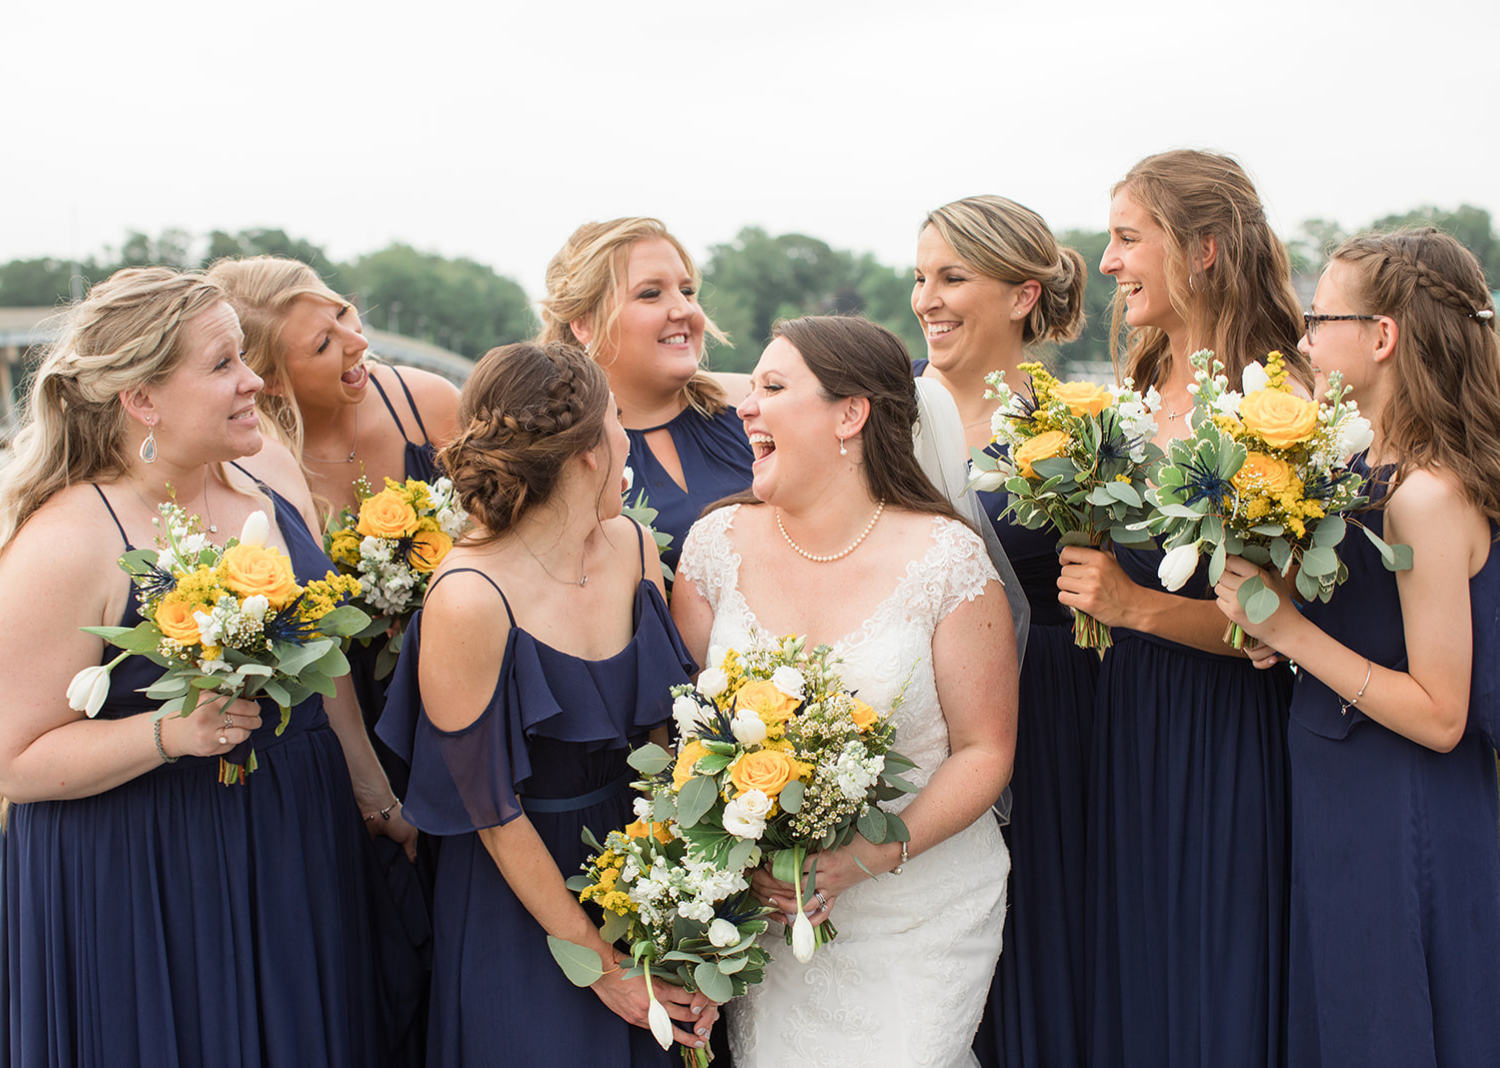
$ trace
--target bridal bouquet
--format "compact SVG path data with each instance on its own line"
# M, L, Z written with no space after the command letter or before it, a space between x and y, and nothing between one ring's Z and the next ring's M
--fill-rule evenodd
M407 622L421 603L431 575L461 535L467 521L450 480L442 477L430 484L413 478L401 483L386 478L384 490L374 494L363 477L354 484L359 498L357 513L348 507L330 520L324 539L325 551L344 574L359 580L355 603L370 615L371 623L354 637L366 644L385 634L386 638L376 661L376 679L390 675L398 658Z
M222 550L208 541L198 519L171 502L160 506L158 549L133 549L122 556L121 565L133 582L143 621L135 627L84 627L124 651L107 665L81 670L67 689L71 708L95 716L108 693L110 672L127 654L138 654L167 669L144 693L164 702L155 715L191 715L204 691L273 699L282 711L278 735L290 720L290 708L315 693L333 696L333 680L350 671L341 647L343 638L365 628L370 618L358 608L340 603L360 590L358 582L330 571L324 579L298 585L290 559L266 543L270 527L264 511L252 513L238 539L231 538ZM258 765L252 746L242 763L220 758L220 783L240 783Z
M1172 442L1157 475L1149 528L1168 550L1158 570L1163 586L1175 591L1195 572L1202 550L1210 550L1209 581L1218 582L1228 555L1238 555L1262 567L1273 567L1285 576L1297 565L1296 587L1303 598L1327 600L1348 574L1335 551L1353 522L1379 550L1388 570L1403 570L1411 567L1411 549L1403 545L1391 546L1347 514L1366 504L1363 478L1348 466L1352 457L1369 446L1373 434L1337 371L1330 376L1324 404L1294 395L1279 352L1269 353L1264 367L1252 363L1243 374L1244 395L1229 388L1222 364L1206 349L1190 356L1196 373L1192 435ZM1238 598L1252 622L1268 619L1280 603L1278 595L1256 576L1239 587ZM1224 640L1237 650L1247 643L1242 628L1231 623Z
M649 1018L653 1035L665 1050L671 1046L672 1023L665 1010L655 998L653 979L658 978L725 1003L762 979L769 956L755 940L769 926L765 917L775 910L760 906L748 893L747 867L722 867L692 858L678 828L671 822L653 822L646 814L623 829L611 831L602 845L586 830L584 838L592 853L581 874L566 881L582 902L594 902L603 912L602 938L608 943L627 942L634 966L625 977L645 976L651 1000ZM579 986L591 985L604 973L597 952L549 935L549 948L569 979ZM709 1051L683 1048L684 1064L699 1067L709 1061ZM648 814L652 804L643 797L636 802L638 810Z
M1107 548L1110 544L1139 545L1150 542L1144 524L1149 514L1145 499L1149 474L1163 453L1152 441L1157 431L1154 413L1161 401L1154 388L1141 395L1128 380L1119 388L1087 382L1060 382L1037 363L1023 363L1017 368L1032 376L1029 390L1013 391L1000 371L986 377L991 387L986 395L1000 401L992 419L992 447L973 450L970 486L985 491L1007 490L1010 496L1005 513L1026 529L1052 528L1060 533L1060 544ZM1074 644L1103 653L1112 643L1109 627L1074 609Z
M799 902L807 903L813 890L803 891L803 865L808 855L845 845L858 832L874 844L909 840L908 830L897 814L880 809L879 803L917 789L900 775L916 765L892 749L894 707L879 712L847 689L828 645L806 651L804 638L792 636L742 652L714 650L696 685L673 687L673 711L680 737L675 759L655 746L634 754L635 766L652 777L651 818L672 819L687 845L687 860L733 872L756 867L764 851L775 877L795 886ZM815 930L801 910L785 936L798 960L807 962L816 948L837 935L827 921Z

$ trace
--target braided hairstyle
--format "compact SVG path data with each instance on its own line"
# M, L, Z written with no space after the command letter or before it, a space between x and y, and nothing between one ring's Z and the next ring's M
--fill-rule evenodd
M1186 323L1192 348L1210 348L1224 365L1231 383L1239 383L1245 366L1275 350L1282 352L1289 375L1311 392L1314 379L1307 359L1296 348L1302 332L1302 307L1291 282L1290 259L1282 242L1271 229L1253 181L1232 157L1195 150L1175 150L1141 159L1112 190L1112 197L1124 192L1163 229L1166 239L1166 279L1171 303ZM1142 387L1162 384L1171 360L1170 340L1160 328L1142 327L1128 331L1124 373ZM1123 292L1116 292L1111 330L1112 356L1120 373L1116 346L1126 307ZM1218 254L1209 269L1194 263L1194 253L1206 237L1214 238Z
M1086 321L1083 302L1088 270L1078 251L1059 244L1041 216L1030 209L998 195L981 195L954 201L929 213L918 232L931 225L963 262L981 275L1003 282L1017 284L1036 279L1042 290L1023 327L1023 343L1072 341L1079 336Z
M479 361L461 393L458 415L460 433L438 456L453 483L463 505L483 530L472 543L489 543L514 526L526 512L551 500L568 461L604 441L610 389L605 372L579 348L568 344L523 342L492 349Z
M199 314L225 301L225 293L201 273L153 267L121 269L99 284L65 314L61 336L47 350L32 380L22 425L13 442L11 461L0 470L0 549L7 545L25 521L53 495L75 482L113 481L129 470L132 451L128 443L129 418L120 400L121 392L164 381L176 370L185 354L187 326Z
M543 327L537 341L544 343L560 342L584 348L569 324L580 319L591 321L597 341L615 340L630 249L640 241L664 240L675 250L697 288L701 288L701 273L683 244L657 219L646 217L625 217L603 222L587 222L577 229L548 264L546 276L547 295L539 302ZM707 372L700 370L683 386L683 396L689 406L705 416L717 415L728 406L723 388ZM705 333L716 341L726 344L729 339L705 313Z
M1341 244L1331 258L1352 268L1351 296L1369 313L1389 316L1398 323L1397 339L1392 358L1397 383L1382 412L1380 429L1385 448L1397 463L1397 481L1410 468L1443 468L1455 474L1469 499L1493 520L1500 521L1500 339L1497 335L1493 301L1482 267L1472 253L1451 236L1429 227L1357 236Z

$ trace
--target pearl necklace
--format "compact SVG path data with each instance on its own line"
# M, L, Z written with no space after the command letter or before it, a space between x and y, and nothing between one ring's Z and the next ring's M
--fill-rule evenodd
M866 539L882 514L886 501L882 498L865 528L849 546L837 553L829 555L821 555L808 552L795 542L785 529L779 509L774 510L777 526L787 543L801 556L815 563L834 562L850 554Z

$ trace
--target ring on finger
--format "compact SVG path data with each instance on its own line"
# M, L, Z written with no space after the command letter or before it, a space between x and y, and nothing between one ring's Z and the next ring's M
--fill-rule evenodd
M232 716L226 715L223 724L223 730L226 731L233 727Z
M221 734L218 739L219 745L224 745L228 744L228 740L226 736Z
M828 907L828 901L821 890L815 890L814 895L820 904L821 908L826 911Z

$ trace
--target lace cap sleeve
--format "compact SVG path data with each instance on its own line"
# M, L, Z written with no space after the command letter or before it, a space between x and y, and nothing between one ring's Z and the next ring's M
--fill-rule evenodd
M731 505L714 511L695 522L686 536L678 566L679 575L692 581L717 615L722 593L732 585L739 566L739 559L727 535L741 506Z
M941 621L962 603L973 600L982 594L987 583L1001 581L982 539L967 527L947 519L937 518L935 522L933 551L931 557L935 572L942 579L938 591L936 620Z

